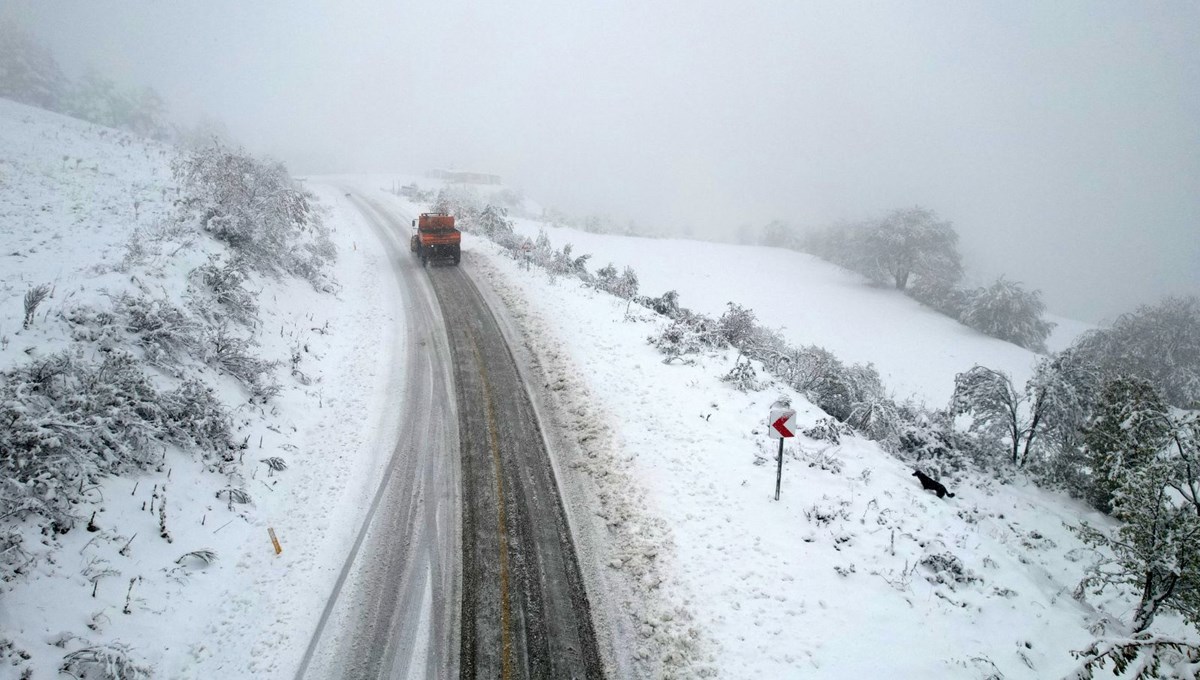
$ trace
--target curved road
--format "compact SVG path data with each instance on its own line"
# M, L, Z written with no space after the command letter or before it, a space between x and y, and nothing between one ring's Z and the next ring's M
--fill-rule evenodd
M403 290L409 338L408 377L399 417L406 418L393 458L354 550L335 589L297 677L390 678L598 678L604 675L569 528L539 425L513 357L490 310L463 267L432 265L423 271L406 247L410 219L379 202L355 193L352 200L374 228L394 264Z

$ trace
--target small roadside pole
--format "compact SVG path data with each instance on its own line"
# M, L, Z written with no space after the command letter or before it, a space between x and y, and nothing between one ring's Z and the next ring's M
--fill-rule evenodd
M772 408L769 419L769 437L779 439L777 475L775 494L775 500L779 501L781 483L784 439L794 437L796 430L795 418L796 414L795 410L787 408L777 403L776 407Z

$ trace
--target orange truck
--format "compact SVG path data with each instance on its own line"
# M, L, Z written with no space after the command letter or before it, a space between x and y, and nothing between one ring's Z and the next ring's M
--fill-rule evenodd
M461 232L455 228L455 217L446 213L423 213L411 222L415 231L410 240L410 250L419 257L423 266L427 265L430 260L452 260L456 266L460 260Z

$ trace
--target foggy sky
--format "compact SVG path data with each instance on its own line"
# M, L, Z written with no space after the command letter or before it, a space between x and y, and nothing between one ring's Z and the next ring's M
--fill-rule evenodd
M224 0L186 1L5 0L0 9L21 18L73 74L90 64L122 82L155 86L185 121L206 112L223 120L248 148L277 156L301 172L410 171L447 166L497 173L538 201L578 214L594 212L711 235L780 218L803 227L882 215L890 209L920 204L955 222L975 284L1001 273L1043 289L1053 312L1088 320L1102 320L1169 293L1200 293L1200 4L1192 2L862 3L635 1L396 2L381 0Z

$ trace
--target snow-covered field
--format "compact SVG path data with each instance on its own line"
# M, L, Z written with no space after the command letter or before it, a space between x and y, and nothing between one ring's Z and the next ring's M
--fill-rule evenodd
M943 479L956 496L944 500L922 490L909 468L871 442L848 435L835 442L803 437L787 442L781 500L774 501L774 442L766 437L765 416L776 397L790 396L806 429L825 417L801 397L778 385L745 394L718 380L735 362L731 352L701 356L694 365L667 364L646 341L665 320L579 283L521 267L492 244L466 236L464 263L525 343L519 350L547 416L567 505L581 536L593 608L613 622L627 658L617 660L617 677L651 666L664 676L764 677L1039 678L1063 676L1076 666L1069 653L1128 620L1134 603L1127 595L1077 600L1071 596L1092 556L1066 527L1083 519L1106 525L1106 519L1064 496L971 473ZM93 532L80 524L64 535L43 535L23 525L24 574L0 585L0 677L55 677L65 655L101 644L128 644L130 657L163 678L279 678L292 676L377 482L392 431L384 412L388 391L405 379L397 373L396 291L390 268L359 217L340 192L314 184L339 251L336 294L320 293L301 280L257 278L259 356L279 360L280 394L267 405L249 404L243 387L212 371L202 374L236 412L242 463L236 473L254 502L240 506L215 497L233 479L168 446L159 468L136 476L101 479L79 513L96 512ZM69 346L73 341L64 313L81 305L102 308L123 291L152 294L182 305L186 272L222 247L212 241L172 250L156 227L172 208L171 149L0 99L0 371ZM532 236L543 226L556 246L570 241L594 269L608 262L636 268L645 294L679 290L682 305L717 316L730 301L745 305L795 343L818 343L848 361L874 363L897 396L945 404L956 374L979 362L1025 379L1038 356L963 327L899 295L803 254L766 248L594 235L518 219L518 229ZM54 286L29 329L23 329L23 294L42 282ZM1155 627L1170 634L1184 630L1177 617L1161 614ZM381 195L395 177L359 178ZM1087 326L1065 323L1057 347ZM273 473L261 460L284 458L288 469ZM278 535L284 552L276 556L267 529ZM211 565L188 553L213 550Z
M988 337L912 300L894 289L874 286L861 276L807 254L784 249L671 239L624 238L553 227L534 220L515 219L517 231L532 238L543 228L556 249L569 242L577 255L591 253L593 269L612 261L619 269L629 265L638 273L641 293L656 296L671 289L679 291L681 305L718 318L730 301L753 309L764 326L781 328L785 336L795 345L813 344L831 349L846 362L874 364L898 401L912 397L935 408L947 404L954 387L954 376L978 363L1007 372L1019 386L1030 377L1037 355L1016 345ZM1052 341L1065 347L1084 328L1068 319Z

